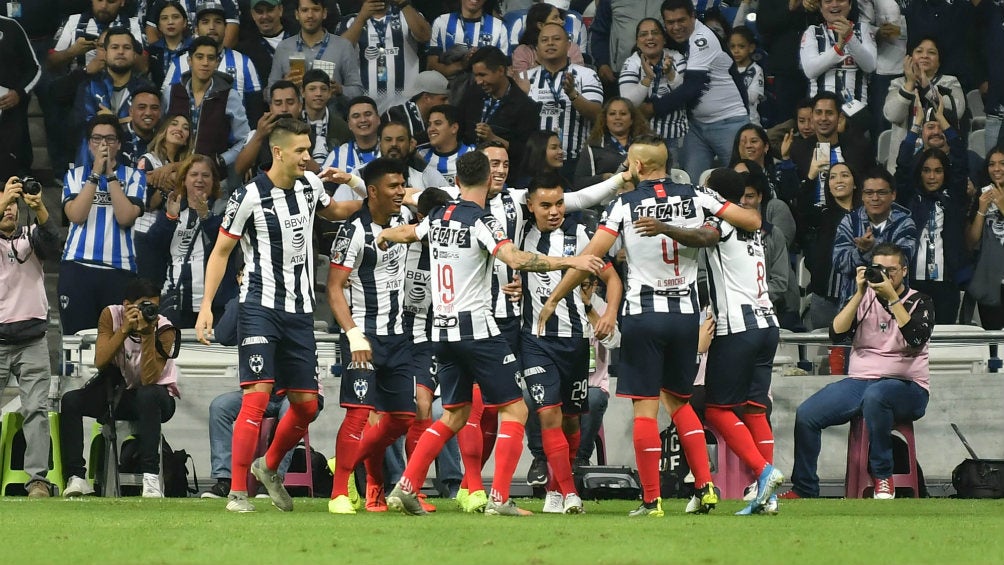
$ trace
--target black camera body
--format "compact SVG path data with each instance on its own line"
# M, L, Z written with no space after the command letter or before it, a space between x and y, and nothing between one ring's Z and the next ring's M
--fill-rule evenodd
M153 323L159 318L159 306L153 302L148 300L145 300L138 303L137 306L142 316L147 323Z
M41 193L42 187L41 183L33 177L26 176L20 179L22 186L22 190L24 194L37 195Z
M882 267L873 265L866 267L864 272L864 276L867 281L874 284L879 284L883 282L885 277L885 273Z

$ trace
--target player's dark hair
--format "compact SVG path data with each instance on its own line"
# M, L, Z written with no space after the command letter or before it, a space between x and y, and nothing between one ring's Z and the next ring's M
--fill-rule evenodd
M311 130L309 125L299 119L291 117L285 117L277 120L273 129L268 138L269 143L269 147L275 146L280 138L291 135L309 135Z
M291 81L282 79L284 80L277 80L269 89L269 102L277 90L292 88L297 99L302 99L300 88L296 84Z
M198 36L193 39L189 46L188 51L189 57L192 57L196 52L198 48L208 46L214 47L213 48L217 57L220 51L220 44L218 43L212 38L208 36Z
M715 191L728 201L738 204L745 190L745 184L743 176L731 169L725 168L718 168L711 172L706 182L707 187Z
M378 139L381 139L385 129L391 126L398 126L403 128L405 132L409 139L413 139L408 125L401 121L392 120L390 121L382 122L378 127L377 131L377 135Z
M896 191L896 186L892 175L885 166L877 165L872 165L866 169L861 179L861 185L863 186L865 181L869 179L879 179L886 182L894 194Z
M511 61L509 57L498 48L494 46L485 46L477 49L470 59L469 63L471 68L477 63L481 63L485 65L487 69L494 71L500 68L505 68L511 66Z
M459 157L456 162L456 181L461 188L485 186L488 182L490 171L490 164L486 155L479 151L470 151Z
M133 302L141 298L160 297L160 288L149 279L140 277L128 281L123 291L123 298L128 301Z
M907 266L907 259L905 251L901 247L894 243L890 242L883 242L876 245L872 253L872 257L879 256L894 256L898 257L901 266Z
M386 175L397 174L407 178L407 169L404 163L399 160L386 157L379 157L367 164L362 170L362 177L366 186L375 185Z
M433 187L427 187L420 195L417 202L417 212L423 216L427 216L435 209L447 205L451 200L450 195L445 191L439 188Z
M837 111L840 112L842 107L843 101L836 93L827 91L819 91L812 99L812 107L815 108L820 101L827 100L832 101Z
M680 9L684 9L689 16L695 16L695 9L692 0L665 0L660 7L660 15L667 11L674 11Z
M532 194L539 189L543 189L564 188L565 182L563 178L555 171L541 171L532 178L528 187L528 194Z
M441 113L444 117L449 125L454 125L459 123L459 119L460 117L458 108L449 104L440 104L432 107L429 111L429 115L436 113Z
M753 31L744 25L740 25L732 29L729 38L732 35L738 35L742 37L748 44L756 46L757 44L756 38Z

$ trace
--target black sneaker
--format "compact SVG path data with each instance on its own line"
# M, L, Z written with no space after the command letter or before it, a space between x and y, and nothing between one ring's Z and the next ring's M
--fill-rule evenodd
M210 489L200 494L201 498L227 498L231 487L231 480L229 479L220 478Z
M531 486L545 486L548 482L548 465L546 460L534 458L534 459L529 468L526 480L527 484Z

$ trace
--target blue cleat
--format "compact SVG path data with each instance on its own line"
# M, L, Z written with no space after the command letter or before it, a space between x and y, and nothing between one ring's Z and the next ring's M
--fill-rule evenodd
M752 502L756 510L765 506L769 498L773 495L783 482L784 478L783 474L772 465L768 464L761 473L757 481L757 493L756 497Z

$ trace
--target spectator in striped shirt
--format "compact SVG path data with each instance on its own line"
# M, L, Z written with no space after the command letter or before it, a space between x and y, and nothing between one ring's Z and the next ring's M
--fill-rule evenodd
M867 106L869 76L877 67L877 50L874 30L868 23L861 21L853 22L848 19L851 9L851 0L822 0L819 8L824 23L811 26L802 34L800 57L802 69L809 80L809 95L814 96L821 91L836 92L845 105L845 113L852 116ZM871 112L878 112L878 108L871 108Z
M459 157L474 149L473 145L462 143L459 137L460 126L459 119L459 113L456 107L448 105L442 105L431 108L427 130L429 138L429 144L418 148L417 153L446 179L450 186L455 185L454 179L456 175L456 162Z
M222 45L227 48L234 48L237 44L239 35L240 11L236 0L172 0L183 7L183 25L193 24L198 21L197 13L205 9L208 4L218 6L223 15L225 23L225 30L221 38ZM156 9L160 3L168 4L162 0L150 0L149 4L152 9L148 11L145 23L146 44L153 44L163 38L159 15L163 14Z
M149 62L148 68L151 80L157 85L162 85L165 78L171 66L176 65L178 61L186 52L191 39L187 12L179 0L168 0L159 4L159 9L148 14L156 24L157 33L159 37L153 41L148 42ZM148 25L152 22L148 19Z
M108 28L114 26L122 26L128 29L138 44L143 45L143 36L140 29L140 23L136 17L129 17L122 11L126 0L91 0L91 10L69 16L63 23L56 35L53 47L50 51L46 63L49 70L56 72L62 71L69 64L72 69L79 69L89 65L99 54L98 50L99 46L98 37Z
M491 15L495 7L495 0L456 0L459 7L457 11L441 15L433 21L427 63L429 69L437 71L447 78L451 78L467 68L469 57L479 48L489 46L497 47L505 53L509 52L508 32L503 21Z
M360 96L350 101L347 123L353 138L337 147L332 149L323 163L323 168L332 167L350 173L376 158L380 156L378 141L378 129L380 122L376 102L371 98L364 96ZM354 199L351 195L341 190L334 195L336 200L347 199Z
M446 78L440 72L427 70L419 73L414 83L413 96L407 101L392 107L385 112L381 118L383 122L394 121L406 124L413 139L420 145L428 142L426 126L431 108L449 102L449 84Z

